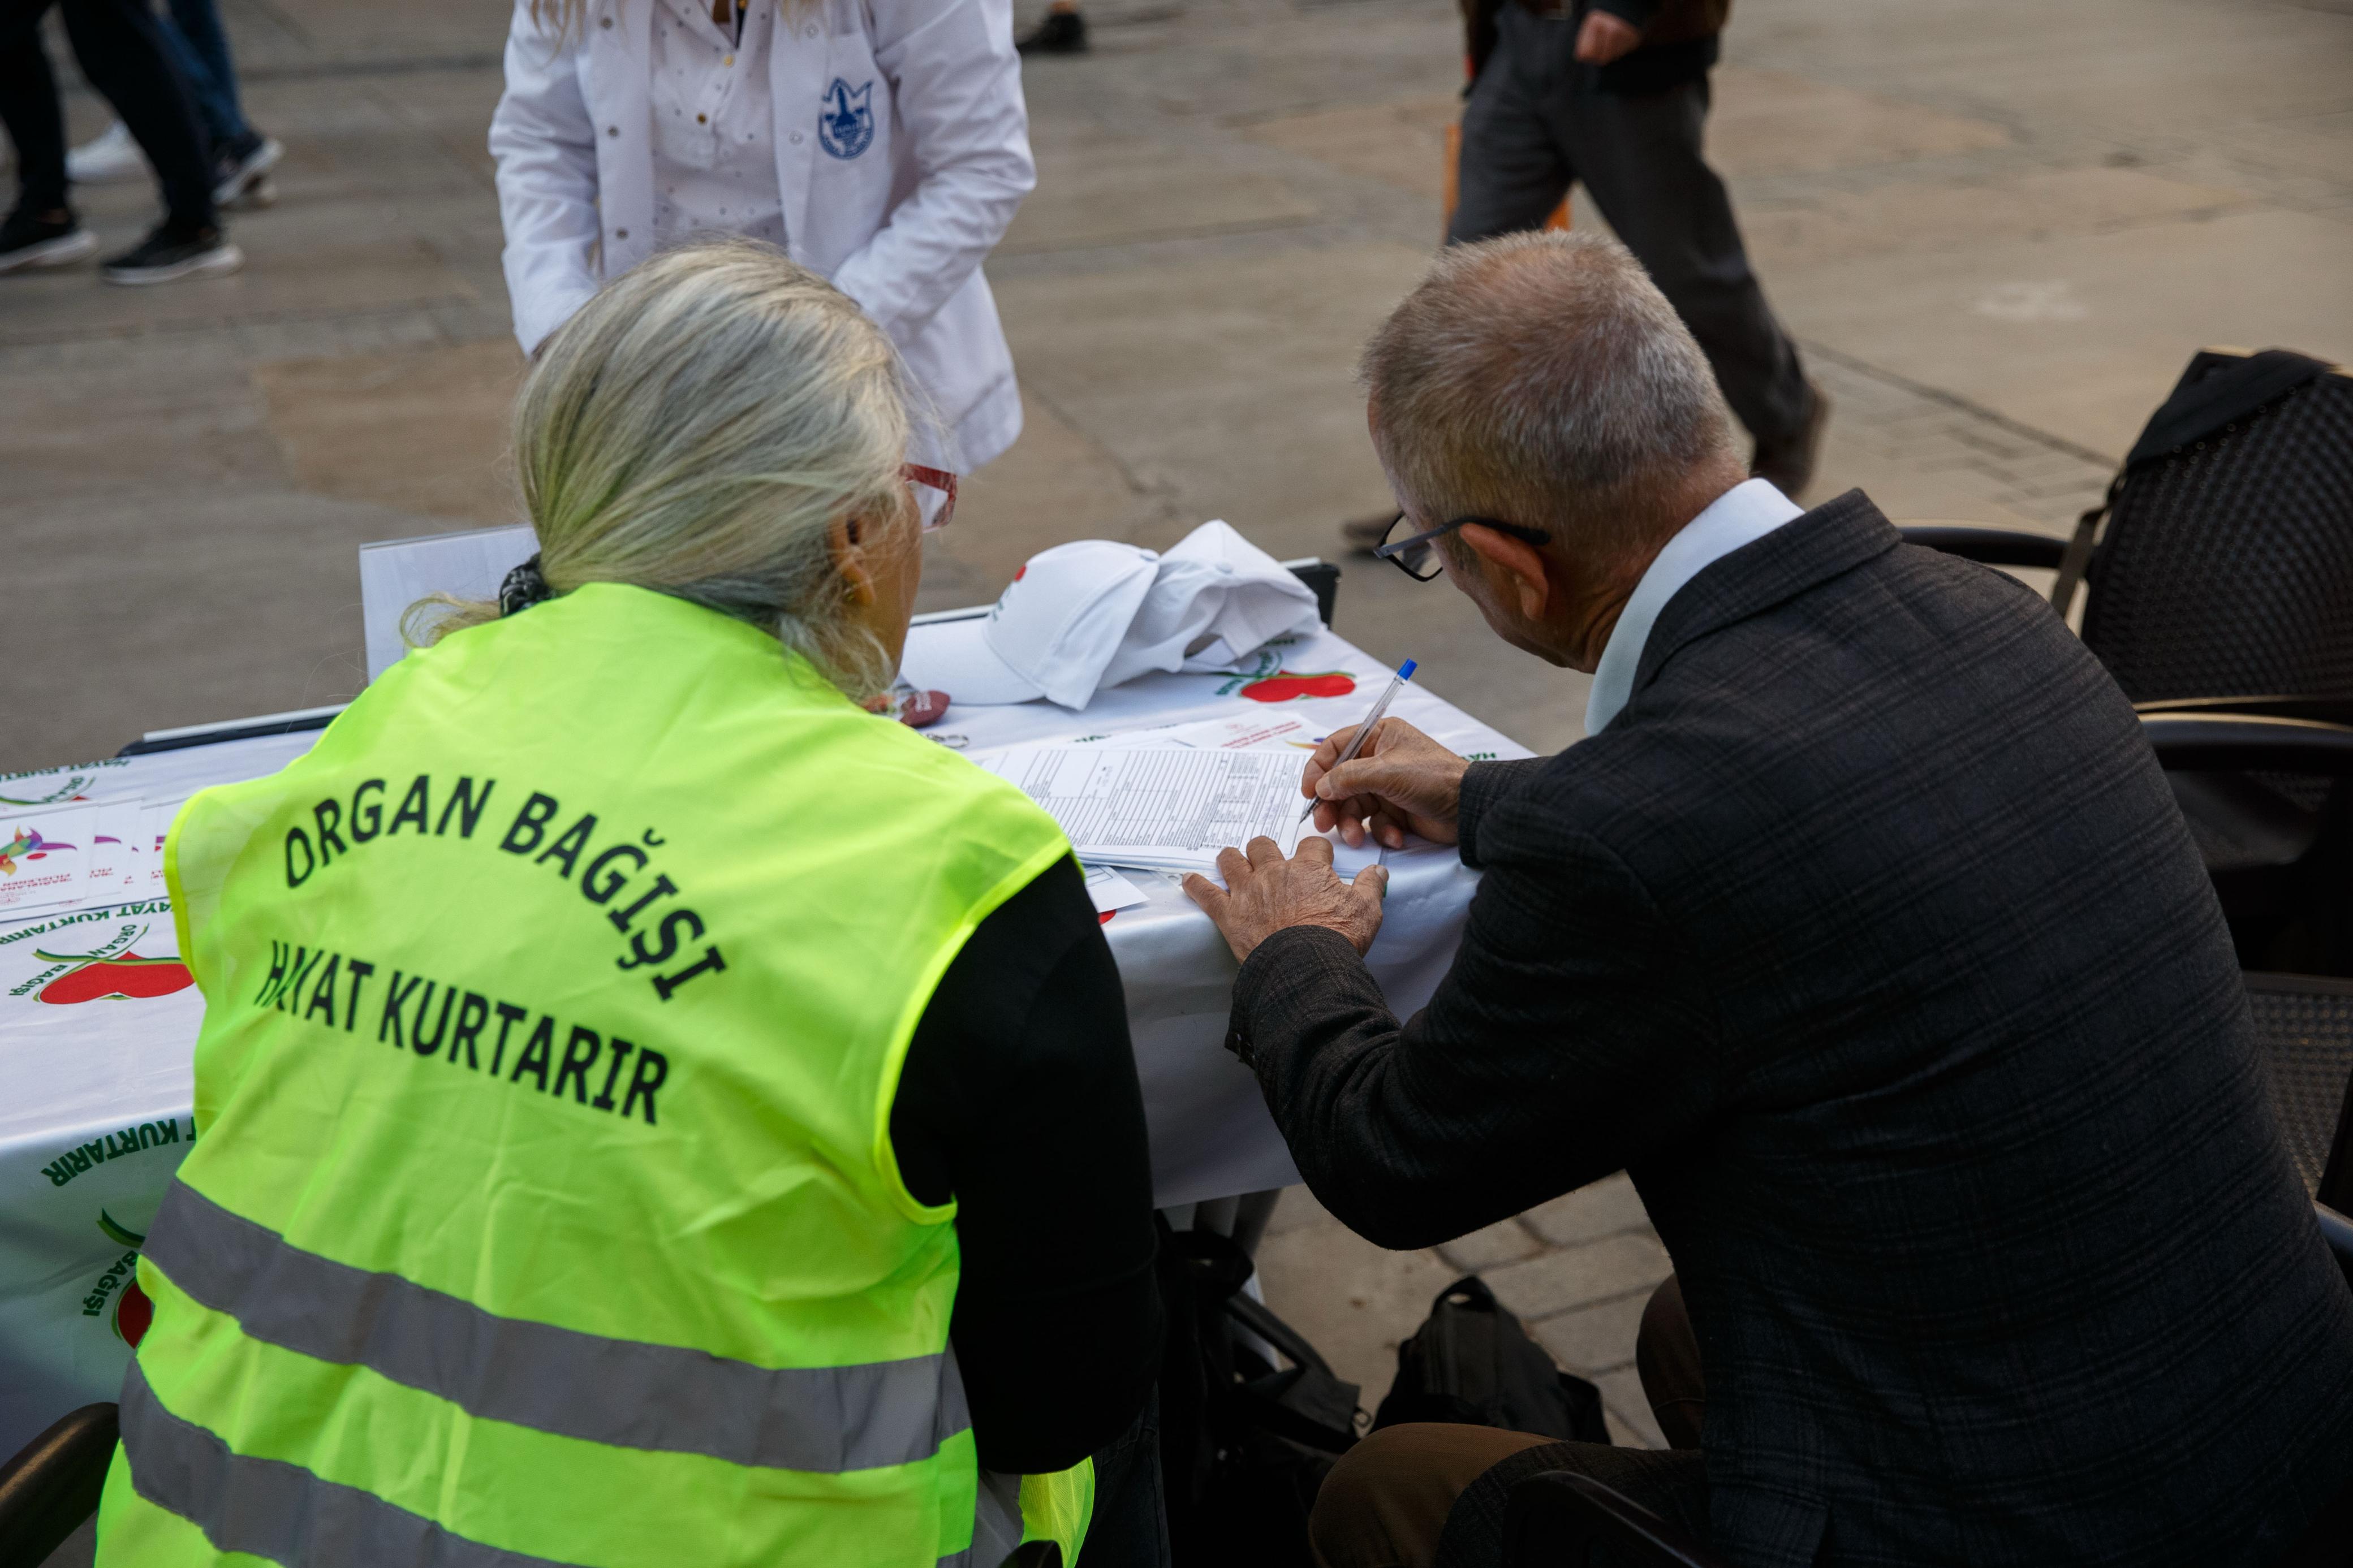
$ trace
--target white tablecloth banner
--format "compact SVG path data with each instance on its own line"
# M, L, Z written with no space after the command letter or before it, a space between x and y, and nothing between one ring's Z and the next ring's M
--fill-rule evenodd
M0 927L0 1458L69 1409L115 1396L130 1354L121 1329L132 1258L178 1162L193 1142L191 1057L204 1003L182 967L111 963L178 956L170 908L158 897L109 908L31 916ZM1285 1185L1298 1177L1250 1074L1222 1048L1235 965L1221 939L1169 874L1128 871L1148 902L1117 911L1104 928L1123 976L1151 1138L1155 1202L1167 1205ZM1099 735L1249 711L1263 701L1306 720L1315 736L1358 720L1386 683L1389 671L1338 637L1321 631L1269 649L1248 676L1152 676L1103 693L1081 714L1041 702L998 708L954 707L927 734L959 751ZM0 805L176 799L208 784L262 775L308 751L317 732L214 744L0 779ZM1391 872L1388 915L1369 965L1400 1016L1424 1005L1451 959L1475 879L1449 847L1421 847L1384 856ZM1464 754L1517 758L1529 752L1449 704L1409 685L1391 710Z

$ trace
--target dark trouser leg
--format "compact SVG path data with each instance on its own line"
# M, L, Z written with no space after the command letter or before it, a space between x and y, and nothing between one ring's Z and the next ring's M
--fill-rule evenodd
M1129 1431L1095 1457L1095 1506L1081 1552L1092 1568L1168 1568L1170 1551L1159 1444L1158 1391L1156 1385Z
M1710 90L1703 79L1652 93L1615 96L1580 86L1562 102L1562 137L1579 174L1606 218L1675 308L1702 347L1734 412L1760 444L1775 445L1796 437L1812 405L1795 346L1774 316L1749 265L1726 191L1702 156L1702 139Z
M164 37L188 81L207 131L218 149L233 149L253 137L242 113L233 60L216 0L170 0Z
M1458 202L1446 237L1451 245L1542 227L1567 191L1575 174L1556 137L1547 104L1558 38L1569 30L1565 24L1545 22L1508 4L1498 17L1499 39L1464 110L1458 174Z
M1551 1445L1553 1440L1541 1436L1483 1426L1430 1423L1398 1425L1371 1434L1343 1457L1323 1484L1311 1516L1310 1537L1318 1568L1430 1568L1455 1500L1490 1468L1521 1452Z
M19 180L17 205L38 214L67 208L69 202L62 109L37 25L51 0L0 0L0 118L16 150Z
M1593 1476L1702 1540L1707 1530L1704 1466L1700 1456L1560 1442L1541 1436L1482 1426L1434 1424L1405 1424L1373 1433L1343 1458L1324 1482L1310 1521L1311 1541L1319 1568L1493 1568L1504 1563L1500 1531L1510 1489L1530 1475L1566 1468Z
M1677 1277L1671 1273L1647 1302L1638 1331L1636 1363L1645 1394L1662 1431L1675 1450L1700 1448L1705 1394L1696 1343L1686 1313Z
M1503 1529L1511 1489L1527 1478L1548 1471L1570 1470L1599 1480L1704 1543L1709 1536L1708 1495L1704 1458L1700 1453L1624 1448L1571 1442L1548 1443L1517 1452L1483 1472L1461 1496L1449 1515L1432 1568L1497 1568L1505 1562ZM1627 1568L1622 1555L1599 1549L1593 1553L1595 1568Z
M113 107L157 174L171 226L180 231L215 226L210 153L185 84L168 58L157 22L142 0L61 0L68 32L83 73Z

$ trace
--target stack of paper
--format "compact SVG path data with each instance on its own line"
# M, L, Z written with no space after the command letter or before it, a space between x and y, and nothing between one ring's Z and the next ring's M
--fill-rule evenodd
M1263 835L1291 853L1302 830L1299 753L1180 748L1125 749L1096 744L1013 748L974 759L1030 795L1061 826L1083 862L1208 871L1219 850Z

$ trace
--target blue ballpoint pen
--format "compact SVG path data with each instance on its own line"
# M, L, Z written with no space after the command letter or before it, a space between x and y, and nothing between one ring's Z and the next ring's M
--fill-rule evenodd
M1334 770L1354 760L1398 693L1412 677L1418 668L1418 661L1408 659L1398 670L1388 686L1358 728L1351 742L1333 765ZM1305 823L1322 800L1318 797L1310 799L1299 820Z

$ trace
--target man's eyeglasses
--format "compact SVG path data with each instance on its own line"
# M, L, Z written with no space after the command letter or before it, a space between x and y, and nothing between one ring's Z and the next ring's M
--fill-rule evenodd
M1398 538L1398 531L1409 521L1402 510L1392 521L1373 554L1394 564L1417 581L1427 582L1441 574L1442 563L1436 542L1442 536L1463 526L1476 524L1538 546L1550 542L1549 532L1479 516L1458 517L1435 529Z
M917 499L922 518L922 531L928 532L947 527L953 517L957 495L958 476L953 472L913 463L902 464L902 478L912 485L921 486L937 494L935 500L918 493Z

